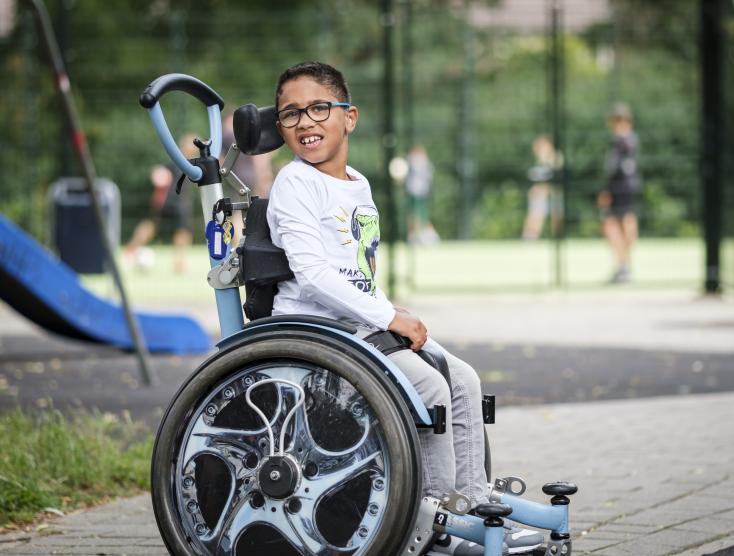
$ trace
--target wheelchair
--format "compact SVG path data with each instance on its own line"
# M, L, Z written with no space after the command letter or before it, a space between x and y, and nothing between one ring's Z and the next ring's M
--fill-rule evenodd
M293 277L284 254L271 243L265 218L266 200L250 197L248 188L230 171L238 154L262 154L281 147L274 107L241 106L234 112L235 141L220 167L222 98L207 84L185 74L167 74L151 82L140 98L167 153L184 174L177 185L179 192L186 178L198 186L204 214L211 269L206 279L214 289L222 335L216 351L185 380L163 416L155 441L151 469L151 490L156 521L167 548L174 555L291 556L408 556L428 554L437 535L448 534L483 545L485 556L502 555L503 517L552 532L542 553L551 556L572 554L568 520L569 498L577 486L566 482L547 483L542 490L552 497L549 505L522 499L526 484L517 477L497 478L490 487L490 502L470 511L468 498L452 492L439 499L422 494L422 472L418 428L430 428L435 435L445 432L445 406L425 407L410 382L386 355L409 346L407 340L383 331L360 339L353 327L330 319L300 315L269 316L278 282ZM186 160L169 131L159 101L170 91L189 93L208 107L210 140L195 139L201 157ZM231 245L232 216L237 209L243 212L244 237L236 247ZM442 354L422 352L421 357L448 376ZM224 195L222 182L230 182L245 200L234 202ZM485 423L493 422L494 398L484 397ZM487 478L491 477L491 453L485 436ZM241 306L240 287L245 285L246 301Z

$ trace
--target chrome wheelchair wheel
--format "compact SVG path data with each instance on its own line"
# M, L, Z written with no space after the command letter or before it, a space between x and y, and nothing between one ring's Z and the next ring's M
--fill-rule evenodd
M203 364L180 390L161 423L154 450L152 469L152 494L156 519L167 547L173 554L250 555L374 555L397 554L408 534L420 497L420 466L415 425L401 397L376 363L332 337L299 329L256 334ZM246 403L247 392L262 415ZM304 397L302 406L298 397L301 389Z

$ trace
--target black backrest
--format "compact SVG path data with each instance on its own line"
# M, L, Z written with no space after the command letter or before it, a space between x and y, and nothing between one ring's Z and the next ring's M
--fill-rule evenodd
M245 240L243 251L243 266L245 284L262 285L288 280L294 277L284 251L272 243L267 218L268 199L254 197L246 215Z
M274 106L259 108L253 104L247 104L236 109L233 115L233 128L236 144L242 153L250 155L262 154L278 149L284 142L276 127L277 115Z
M252 201L246 217L246 226L244 246L240 253L240 265L245 283L246 293L246 300L244 306L245 313L250 321L270 316L272 312L274 297L277 292L277 284L282 281L292 279L294 276L290 268L284 251L273 244L271 238L266 216L268 200L255 197Z

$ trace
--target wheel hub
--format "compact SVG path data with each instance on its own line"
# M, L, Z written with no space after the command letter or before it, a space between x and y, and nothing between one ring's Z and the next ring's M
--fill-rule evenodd
M294 493L298 485L300 478L298 467L290 458L283 456L271 456L264 461L259 471L258 476L261 491L268 497L276 499L283 499L288 497Z

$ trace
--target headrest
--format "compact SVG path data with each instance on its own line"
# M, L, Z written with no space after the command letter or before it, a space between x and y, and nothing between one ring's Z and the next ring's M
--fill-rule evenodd
M233 116L233 127L236 143L241 152L250 155L263 154L279 148L284 142L276 128L277 115L274 106L259 108L253 104L247 104L236 109Z

